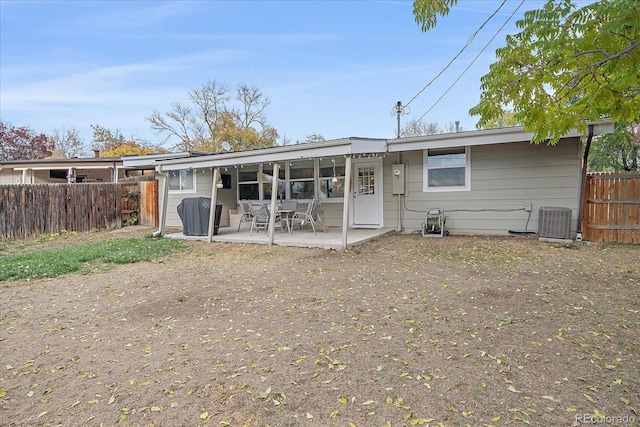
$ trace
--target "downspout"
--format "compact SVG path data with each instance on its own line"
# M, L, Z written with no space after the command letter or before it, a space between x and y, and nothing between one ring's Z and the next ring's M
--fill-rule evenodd
M588 127L588 135L584 152L583 159L581 175L581 181L579 202L578 211L576 241L582 241L582 224L584 212L584 208L586 187L586 181L588 164L588 160L590 149L591 144L594 132L593 130L594 128L591 123Z
M160 212L159 229L151 235L154 237L163 236L166 222L167 202L169 185L168 184L169 179L168 172L162 172L162 165L157 167L157 172L162 179L162 194L161 205L159 210Z

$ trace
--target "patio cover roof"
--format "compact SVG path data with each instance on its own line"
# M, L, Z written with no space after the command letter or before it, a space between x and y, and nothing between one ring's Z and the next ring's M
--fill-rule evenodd
M323 157L364 154L382 154L387 152L387 139L352 138L342 139L310 143L290 145L228 153L199 153L195 156L190 153L176 153L173 157L166 155L153 158L151 156L123 157L123 163L125 167L142 166L161 166L163 171L182 169L188 167L196 169L201 168L224 167L237 165L296 160Z

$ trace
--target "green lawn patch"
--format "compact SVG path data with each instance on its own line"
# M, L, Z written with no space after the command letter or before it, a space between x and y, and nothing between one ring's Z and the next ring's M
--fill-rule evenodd
M6 256L0 258L0 281L48 278L82 270L96 263L123 264L154 260L167 255L183 246L181 241L170 239L162 239L146 237L108 240L85 244L78 244L56 249L37 250L33 252Z

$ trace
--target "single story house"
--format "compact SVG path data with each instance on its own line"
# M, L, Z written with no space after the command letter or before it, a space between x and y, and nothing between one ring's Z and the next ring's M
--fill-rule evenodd
M161 228L182 226L176 208L183 198L206 196L223 205L222 226L229 224L229 209L235 209L241 199L275 204L278 199L296 199L305 205L315 198L321 199L325 225L342 228L345 239L349 228L370 228L393 227L400 232L420 232L430 210L438 208L444 211L447 231L452 234L506 235L510 233L537 232L539 207L561 207L571 212L570 223L573 237L576 233L580 194L583 147L579 133L573 130L554 146L530 144L532 136L520 127L513 127L394 139L349 138L237 152L202 154L182 153L171 159L168 155L123 157L123 167L154 167L161 182ZM610 122L590 126L594 135L610 133L614 127Z
M95 158L54 158L27 160L0 161L0 184L27 184L85 182L117 182L125 177L153 173L153 169L149 170L133 169L126 169L123 165L121 158L113 158L99 157L97 152Z

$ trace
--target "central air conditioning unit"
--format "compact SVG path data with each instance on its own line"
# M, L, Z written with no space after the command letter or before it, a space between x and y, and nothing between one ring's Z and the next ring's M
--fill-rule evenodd
M539 211L538 230L538 236L544 238L571 239L571 209L562 207L540 207Z

